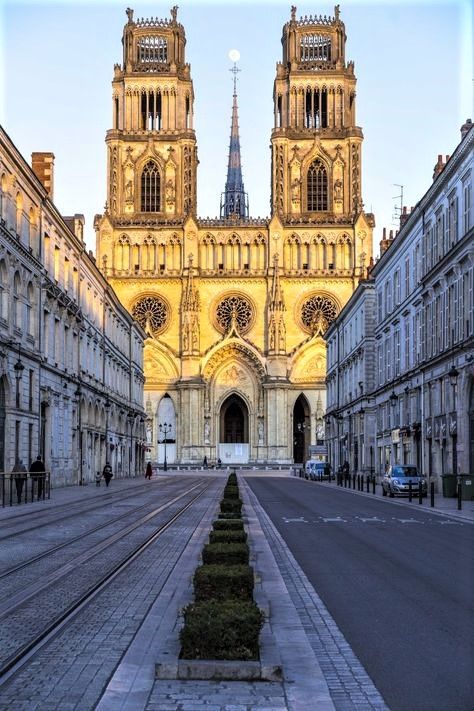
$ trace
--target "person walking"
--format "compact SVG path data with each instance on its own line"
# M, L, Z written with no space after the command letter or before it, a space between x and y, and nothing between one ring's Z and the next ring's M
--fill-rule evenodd
M37 498L40 499L44 494L44 488L46 473L44 464L42 460L41 455L38 455L35 461L31 465L29 470L32 477L33 482L37 483Z
M147 464L145 476L146 479L151 480L153 472L151 463L150 460Z
M97 471L95 477L96 487L100 487L102 476L101 472L99 471Z
M108 487L110 482L113 477L113 475L112 468L108 462L107 462L104 467L103 472L103 476L105 480L106 484L106 487Z
M22 503L21 502L21 498L24 484L27 478L27 472L26 468L21 459L17 458L13 468L12 473L15 483L18 504Z
M204 456L203 463L203 469L207 469L208 467L208 465L207 456Z

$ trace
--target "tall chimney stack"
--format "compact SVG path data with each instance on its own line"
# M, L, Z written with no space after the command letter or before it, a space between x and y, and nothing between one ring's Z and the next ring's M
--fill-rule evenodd
M54 201L54 161L55 157L53 153L49 152L32 152L32 167L33 171L47 192L50 199Z

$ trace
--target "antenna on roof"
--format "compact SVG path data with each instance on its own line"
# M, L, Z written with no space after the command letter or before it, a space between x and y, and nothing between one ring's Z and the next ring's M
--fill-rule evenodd
M393 200L399 200L401 204L394 206L392 217L392 224L396 224L399 225L400 221L400 217L403 212L403 198L404 186L400 184L392 184L396 187L400 187L400 194L392 197Z

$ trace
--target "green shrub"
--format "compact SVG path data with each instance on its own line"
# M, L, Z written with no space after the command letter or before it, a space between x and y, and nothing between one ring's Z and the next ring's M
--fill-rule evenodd
M253 597L254 577L252 568L246 565L202 565L196 571L194 577L194 593L196 602L200 602L211 599L217 600L236 599L243 601L247 600L251 601Z
M189 605L184 610L185 623L180 633L181 649L181 658L190 659L244 660L258 660L259 656L258 638L265 617L254 602L224 601L208 601Z
M246 543L211 543L204 546L202 553L203 564L247 565L249 561L249 549Z
M223 498L228 499L239 499L239 488L240 487L236 486L227 485L224 489L223 496Z
M239 499L227 499L223 498L220 503L220 508L222 512L239 513L241 513L242 505L242 501Z
M227 518L213 521L213 530L244 530L244 525L242 519L234 518Z
M241 520L241 516L240 512L223 512L221 511L218 515L218 520Z
M212 543L245 543L247 539L247 533L243 530L219 530L217 531L211 531L209 535L209 541L212 545Z
M227 481L227 485L232 485L234 486L238 484L237 477L235 472L232 472L229 476Z

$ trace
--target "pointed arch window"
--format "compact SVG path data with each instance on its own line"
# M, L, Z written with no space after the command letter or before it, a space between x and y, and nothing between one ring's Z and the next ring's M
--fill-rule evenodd
M328 180L327 171L321 160L317 159L309 167L307 175L307 210L311 212L328 211Z
M141 179L141 212L160 212L160 198L161 178L158 166L154 161L149 161L145 166L142 172Z

